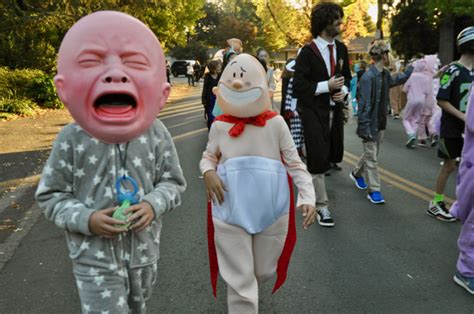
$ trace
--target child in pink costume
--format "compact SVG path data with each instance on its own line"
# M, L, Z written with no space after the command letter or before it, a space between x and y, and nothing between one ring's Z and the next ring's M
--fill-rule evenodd
M432 114L432 110L435 104L432 81L433 73L430 64L429 66L425 59L414 61L414 69L413 73L405 84L403 89L406 94L407 92L407 103L404 115L403 122L408 138L406 145L409 148L414 148L414 144L418 136L420 143L426 142L426 126L431 127L429 120ZM420 127L423 129L420 132ZM432 130L429 130L431 135Z
M422 112L418 130L418 138L420 146L426 146L426 141L429 135L432 140L432 146L436 141L433 135L437 134L435 126L432 122L432 117L435 113L435 112L440 110L436 102L435 92L439 87L439 79L436 87L435 85L436 81L435 76L438 68L439 60L436 55L428 55L423 58L427 66L423 73L429 78L430 82L431 89L431 93L433 101L429 101L424 108ZM429 134L426 133L427 129Z
M436 96L440 87L440 80L439 78L442 74L446 67L446 66L440 69L441 62L437 54L427 55L423 58L427 61L428 65L432 67L433 75L432 83L433 87L433 95L435 100L434 105L432 109L432 114L429 120L429 127L431 140L431 147L435 147L438 143L439 139L440 129L442 110L437 104Z
M461 162L459 168L457 181L456 194L457 200L453 205L450 211L452 215L460 220L463 225L460 234L458 242L458 247L460 252L457 264L457 272L454 278L455 282L472 294L474 294L474 240L473 236L474 224L474 133L474 99L474 83L471 87L469 103L466 115L464 139Z

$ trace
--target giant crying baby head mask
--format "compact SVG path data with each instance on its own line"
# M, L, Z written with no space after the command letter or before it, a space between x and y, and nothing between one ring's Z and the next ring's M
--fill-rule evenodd
M165 59L160 43L151 30L140 21L124 13L109 11L100 11L84 17L74 24L66 34L59 49L58 62L58 72L54 80L59 96L77 123L89 134L106 143L121 143L134 139L151 126L160 110L164 105L171 89L166 81Z
M248 54L241 54L233 58L225 68L220 79L218 86L212 89L217 98L217 102L224 113L240 118L244 118L256 116L260 114L271 107L271 102L268 90L268 85L265 70L257 59Z

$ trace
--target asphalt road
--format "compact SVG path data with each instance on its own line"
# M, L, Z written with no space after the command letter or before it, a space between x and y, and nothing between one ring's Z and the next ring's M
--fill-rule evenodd
M400 120L390 120L387 133L379 155L382 178L382 191L386 199L386 205L373 205L366 199L366 195L354 187L348 175L362 149L362 145L355 135L355 122L346 125L345 154L342 171L333 172L326 178L330 204L336 224L335 228L323 228L315 224L306 232L301 227L301 220L298 215L298 241L290 266L287 282L277 294L271 295L272 282L261 287L260 312L265 313L474 313L474 303L471 296L453 282L457 252L456 243L460 228L460 223L442 223L425 215L439 166L435 149L423 148L408 151L403 145L405 138ZM217 299L213 298L210 286L207 257L205 192L197 165L208 138L200 98L200 85L184 97L173 101L160 115L174 138L188 185L181 206L164 217L158 278L153 297L148 303L149 313L226 313L226 297L225 284L219 278ZM0 272L0 313L79 313L80 306L65 243L63 232L42 217L37 207L33 204L29 211L36 217L13 255ZM454 199L455 176L448 183L447 195ZM22 198L29 199L34 188L23 190ZM13 236L4 241L13 241L10 247L15 245Z

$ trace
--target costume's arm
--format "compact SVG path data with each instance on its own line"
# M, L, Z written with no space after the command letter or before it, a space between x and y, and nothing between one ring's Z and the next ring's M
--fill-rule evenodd
M427 89L426 97L426 104L431 108L432 108L436 105L434 92L433 85L431 79L428 79L425 85Z
M344 59L344 61L342 69L342 75L343 75L345 79L345 83L344 85L348 88L346 89L350 90L351 84L352 76L350 68L349 60L348 55L347 48L345 48Z
M474 169L471 164L474 163L474 157L469 155L465 156L463 154L463 159L458 174L456 193L456 198L457 200L450 209L451 214L458 218L463 223L474 208ZM471 92L466 117L466 127L465 131L470 137L474 137L474 91L471 85ZM474 145L472 142L465 141L463 152L470 147L466 145ZM469 162L472 166L470 167L465 166Z
M186 182L180 164L178 155L171 136L165 126L158 120L159 124L156 134L159 140L155 154L155 175L154 190L144 196L143 200L149 203L153 207L156 219L161 217L165 213L177 207L181 204L181 194L186 188Z
M344 78L344 84L341 89L341 90L344 94L344 102L348 105L351 83L351 78L352 80L351 74L348 57L347 51L348 50L344 47L342 58L337 62L342 63L341 71L340 73Z
M389 82L389 86L391 87L395 86L400 85L406 82L412 73L413 71L413 66L408 66L404 72L402 73L398 73L394 75L390 75L389 78L390 78Z
M207 171L212 170L216 170L219 161L220 153L218 145L218 135L219 131L217 128L217 122L212 124L209 134L209 137L207 145L200 162L200 169L203 176Z
M409 90L411 85L411 81L413 80L409 79L403 86L403 92L407 94Z
M467 107L466 118L466 133L470 132L474 134L474 83L472 83L471 86L470 90L470 94Z
M89 207L75 197L73 187L75 175L79 175L79 180L84 174L82 169L74 169L74 158L73 145L70 140L70 138L63 129L53 144L52 150L44 168L35 196L39 206L43 209L45 217L61 228L74 233L81 233L87 235L91 235L89 228L89 221L90 217L95 210Z
M366 139L372 135L370 129L370 115L372 108L372 80L368 74L364 74L361 79L360 84L360 92L358 106L359 104L357 135L362 138Z
M278 117L280 121L278 125L280 133L280 147L283 160L286 165L288 171L298 189L297 207L304 205L308 205L315 206L316 200L314 186L312 181L312 177L308 171L305 164L301 161L289 130L283 119Z
M311 81L311 60L313 52L308 49L303 48L297 58L295 68L293 84L293 90L296 98L310 98L314 96L314 95L318 95L317 90L322 91L325 82L327 93L329 90L327 81L321 82Z

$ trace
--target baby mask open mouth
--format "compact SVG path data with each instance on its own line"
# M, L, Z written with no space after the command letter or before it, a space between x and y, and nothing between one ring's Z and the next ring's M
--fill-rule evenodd
M220 93L223 98L228 102L237 105L244 105L256 101L261 95L262 92L260 87L253 88L245 91L236 91L229 88L224 84L220 84Z
M120 93L111 93L109 94L105 94L97 98L94 103L94 108L98 114L113 115L121 115L129 113L134 111L137 106L137 102L134 97L128 94Z

